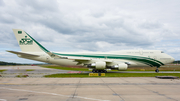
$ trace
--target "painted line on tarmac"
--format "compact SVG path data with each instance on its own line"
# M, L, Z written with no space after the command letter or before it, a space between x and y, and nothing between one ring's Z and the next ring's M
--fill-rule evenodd
M5 99L0 99L0 101L8 101Z
M89 100L102 101L111 101L109 100L104 100L98 99L90 98L79 96L65 95L53 93L43 92L34 91L30 90L16 89L9 88L1 87L0 88L0 89L4 89L8 90L19 91L30 92L35 93L46 94L59 96L66 97L70 98L69 97L73 98L71 97L73 97L85 99ZM3 99L2 101L7 101Z

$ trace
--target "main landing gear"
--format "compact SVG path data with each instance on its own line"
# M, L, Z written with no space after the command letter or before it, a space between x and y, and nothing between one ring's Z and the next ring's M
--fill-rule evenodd
M93 69L92 72L95 73L106 73L108 71L106 70L99 70Z
M159 69L158 68L160 67L157 67L155 71L157 73L159 73Z

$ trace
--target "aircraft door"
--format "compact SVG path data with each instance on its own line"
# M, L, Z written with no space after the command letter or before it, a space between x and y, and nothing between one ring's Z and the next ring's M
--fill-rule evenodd
M143 56L143 51L142 50L139 51L141 56L142 54Z
M155 61L157 58L155 55L154 57Z
M48 62L50 61L50 57L47 56L46 59L47 63Z

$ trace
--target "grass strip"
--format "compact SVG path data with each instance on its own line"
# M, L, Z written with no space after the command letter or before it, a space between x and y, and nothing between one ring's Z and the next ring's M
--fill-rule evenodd
M0 70L0 72L3 72L7 70L5 70Z
M34 71L34 69L26 69L26 71Z
M92 71L90 70L88 69L90 68L80 67L76 68L78 67L69 67L55 66L42 66L42 67L54 69L68 70L77 71ZM155 71L156 67L131 67L126 70L128 71ZM173 66L169 66L171 67L160 67L159 70L162 71L180 71L180 66L175 66L177 67ZM110 70L113 71L119 71L117 70ZM145 70L142 70L143 69Z
M87 68L76 68L68 67L54 66L42 66L46 68L57 69L66 70L79 71L91 71Z
M99 77L148 77L163 76L175 76L180 77L180 73L106 73L105 76L96 76ZM71 74L58 74L46 75L43 77L53 78L57 78L72 77L81 77L79 78L88 77L95 77L93 76L89 76L89 74L87 73L73 73Z
M24 77L28 77L28 75L18 75L15 77L21 77L19 78Z

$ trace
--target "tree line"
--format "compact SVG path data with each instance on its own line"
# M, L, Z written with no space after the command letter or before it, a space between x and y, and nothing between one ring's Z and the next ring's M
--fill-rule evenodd
M16 63L12 63L0 61L0 65L22 65L24 64Z

